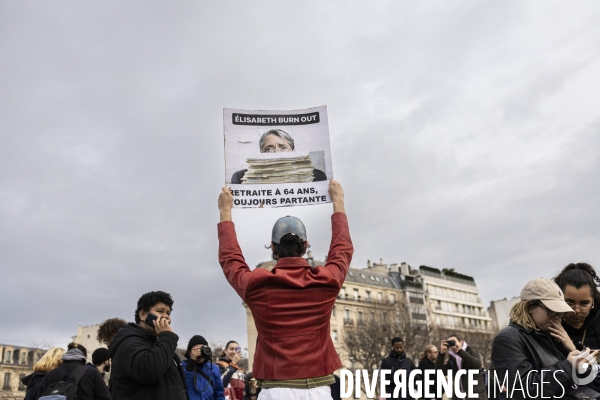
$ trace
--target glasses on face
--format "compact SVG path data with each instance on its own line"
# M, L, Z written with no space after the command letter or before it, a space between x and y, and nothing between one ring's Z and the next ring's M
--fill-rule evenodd
M551 319L560 318L560 319L564 318L567 314L568 313L562 312L556 312L551 310L543 305L540 304L540 307L542 307L545 309L546 309L548 317Z
M574 310L577 308L579 308L580 312L585 312L589 310L593 305L593 302L587 302L578 303L570 301L566 301L567 304Z

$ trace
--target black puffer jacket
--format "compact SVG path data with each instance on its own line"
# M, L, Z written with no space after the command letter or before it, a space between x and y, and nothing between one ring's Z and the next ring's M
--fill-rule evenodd
M386 386L386 393L390 394L392 399L403 399L400 397L393 397L393 393L395 389L395 386L393 378L393 374L398 370L402 369L406 370L407 377L414 368L415 370L415 366L413 362L410 358L406 357L405 353L398 354L392 350L387 357L382 360L380 368L381 369L391 370L390 379L390 384ZM413 399L410 396L407 390L407 399ZM399 391L399 396L401 396L402 391Z
M504 328L495 338L492 345L492 360L495 370L491 372L496 374L500 382L508 375L508 396L514 399L522 399L536 397L562 397L564 391L568 391L574 383L571 376L572 372L572 365L554 345L552 339L541 331L523 328L511 321L508 327ZM512 391L517 374L521 377L524 393L517 387ZM494 377L490 375L490 382L493 382ZM545 371L542 378L541 370Z
M437 398L436 393L437 395L437 386L436 379L435 375L431 374L431 380L433 381L429 386L429 392L434 395L431 397L426 397L425 394L426 393L425 388L425 381L424 377L426 371L431 370L435 372L435 366L434 362L427 358L422 358L418 365L418 369L422 371L422 374L419 379L421 382L423 393L423 399L432 399Z
M95 368L86 366L86 369L78 383L77 400L111 400L111 395L99 371ZM68 376L74 371L77 366L85 366L85 360L73 360L69 361L65 361L55 369L47 373L38 387L36 393L36 399L42 395L49 385L61 381L65 381Z
M43 379L46 374L45 372L34 372L22 378L21 381L27 388L25 398L24 400L34 400L35 398L38 386L41 385Z
M179 368L174 358L178 340L178 336L171 332L163 332L157 337L133 322L121 327L109 347L109 351L112 361L110 384L113 400L129 399L178 400L186 400L185 388Z

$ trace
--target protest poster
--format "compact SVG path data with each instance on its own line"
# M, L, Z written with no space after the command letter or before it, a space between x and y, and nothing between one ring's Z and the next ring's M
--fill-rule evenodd
M234 201L234 208L248 208L301 206L326 203L331 202L328 192L329 179L333 179L327 112L326 105L313 108L289 111L247 110L224 108L225 168L226 186L231 188Z

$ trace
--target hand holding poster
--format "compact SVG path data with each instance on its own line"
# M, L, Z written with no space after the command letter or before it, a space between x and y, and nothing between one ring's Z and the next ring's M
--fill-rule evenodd
M326 105L314 108L291 111L254 111L224 108L224 119L226 186L230 187L234 200L234 208L254 207L277 207L318 204L331 202L328 192L329 179L333 179Z

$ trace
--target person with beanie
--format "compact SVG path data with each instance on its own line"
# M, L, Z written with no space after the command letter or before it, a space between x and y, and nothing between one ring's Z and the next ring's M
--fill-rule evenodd
M186 360L182 361L189 400L225 400L224 389L219 369L212 361L212 352L205 338L200 335L195 335L190 339L185 354Z
M78 383L77 388L77 400L111 400L111 395L100 373L97 369L86 365L87 350L82 345L75 343L69 343L67 352L62 357L62 364L53 370L49 371L45 376L37 390L35 398L37 399L44 394L50 385L62 381L67 381L67 377L71 375L78 366L82 366L85 370Z
M108 385L107 375L110 371L110 357L109 352L107 348L97 348L92 354L92 363L87 365L91 365L98 369L106 383Z

